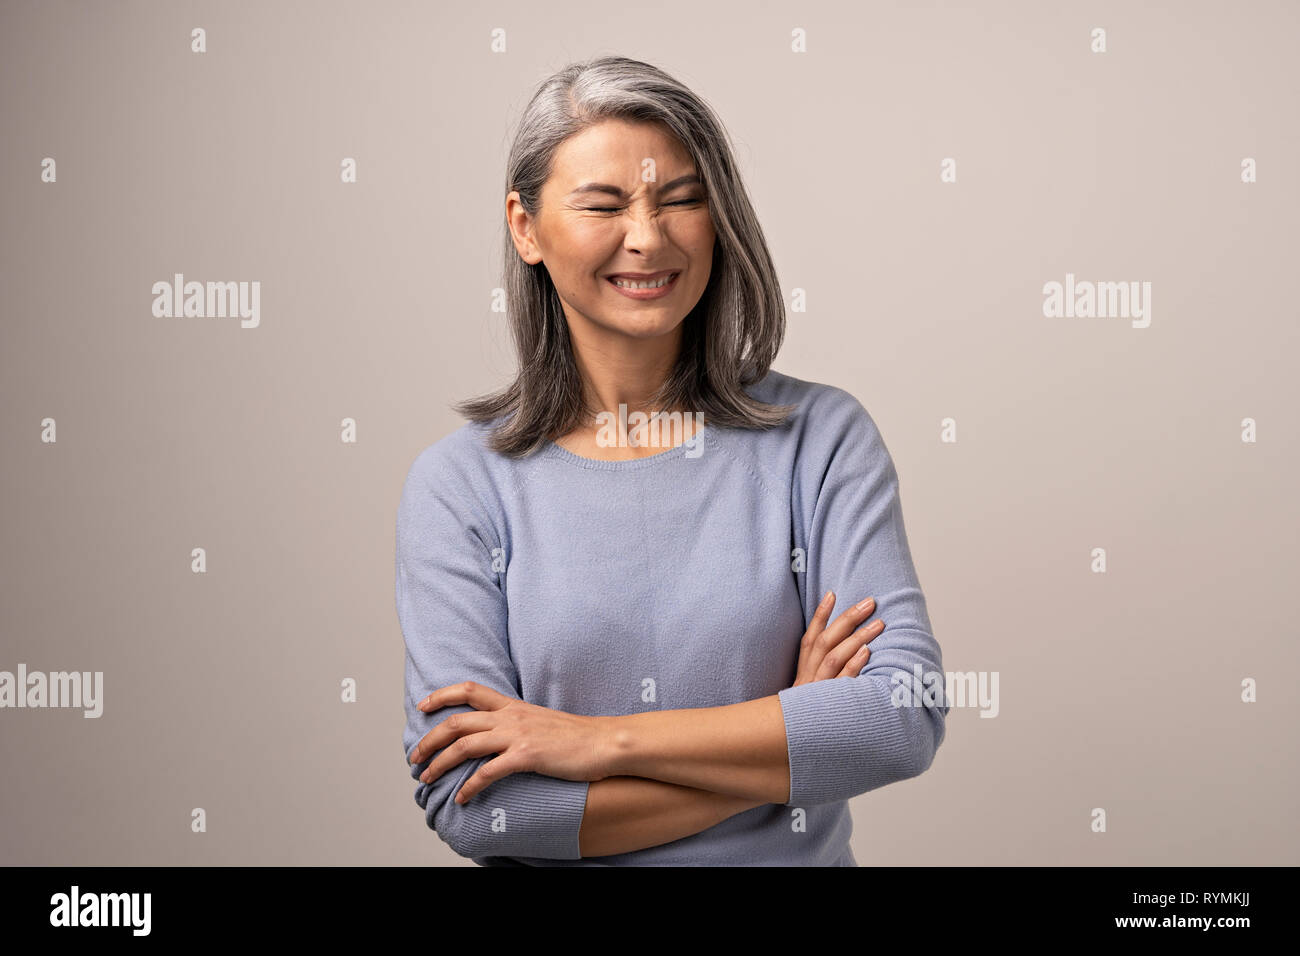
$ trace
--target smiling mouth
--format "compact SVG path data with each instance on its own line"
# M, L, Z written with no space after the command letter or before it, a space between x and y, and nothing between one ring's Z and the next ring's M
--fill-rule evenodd
M606 280L620 289L631 291L651 291L668 287L674 283L680 272L675 272L655 279L640 280L623 277L608 277Z

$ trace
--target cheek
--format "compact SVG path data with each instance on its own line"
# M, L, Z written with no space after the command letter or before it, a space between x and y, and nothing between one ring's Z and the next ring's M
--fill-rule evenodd
M715 231L711 221L706 214L699 222L691 223L682 237L682 245L689 249L692 255L700 255L711 254L715 236Z
M707 222L682 237L681 247L687 251L691 259L698 277L702 278L702 273L706 273L710 269L715 243L715 234L710 222Z
M579 273L592 260L604 255L611 241L607 225L598 220L588 219L565 221L562 228L554 228L547 236L547 247L555 259L571 265L568 271Z
M594 281L604 281L599 279L599 272L603 259L587 246L573 245L555 256L558 264L553 276L558 284L580 295L582 290L589 289Z

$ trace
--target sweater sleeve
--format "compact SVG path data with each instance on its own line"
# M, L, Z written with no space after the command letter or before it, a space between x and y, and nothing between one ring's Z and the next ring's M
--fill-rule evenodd
M454 705L424 714L416 705L434 690L467 679L519 699L518 677L507 647L507 609L501 560L499 535L472 501L473 478L447 461L437 444L416 459L403 488L396 523L396 607L406 647L404 752L412 778L417 779L435 756L412 767L409 756L423 736L452 714L475 710L470 705ZM427 824L459 855L471 859L488 856L518 856L553 859L580 859L579 835L589 784L522 771L494 782L462 806L453 800L461 785L491 756L463 760L429 784L418 782L414 800L425 812Z
M822 596L830 589L837 594L831 620L866 597L875 597L877 608L867 622L882 619L887 627L870 643L870 659L859 675L819 681L781 690L778 695L785 721L790 769L790 795L786 805L812 805L842 800L923 773L930 765L944 735L947 711L941 658L905 535L897 470L879 432L866 410L848 393L835 388L833 398L813 413L822 449L829 440L830 452L808 462L795 505L808 514L805 628Z

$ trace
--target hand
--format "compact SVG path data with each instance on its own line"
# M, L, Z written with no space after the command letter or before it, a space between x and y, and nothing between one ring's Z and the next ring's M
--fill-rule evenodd
M436 751L442 750L419 778L427 784L465 760L492 754L499 755L483 763L458 791L456 802L462 804L497 780L516 772L531 771L573 781L594 781L606 778L608 718L569 714L518 700L469 680L435 690L417 706L426 714L451 705L468 704L476 710L451 715L423 737L410 756L410 763L417 764Z
M814 614L809 626L802 639L796 677L793 686L839 677L856 677L867 662L870 654L868 643L883 631L885 624L881 619L857 630L853 630L876 610L874 598L868 598L842 613L830 627L825 626L835 602L834 592L827 592Z

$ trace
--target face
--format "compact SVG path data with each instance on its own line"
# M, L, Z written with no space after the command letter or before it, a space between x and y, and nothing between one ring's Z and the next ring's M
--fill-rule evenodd
M543 186L539 215L530 217L519 202L517 191L508 196L508 217L517 251L528 263L543 262L557 290L573 331L646 339L673 334L700 299L709 280L715 236L705 188L688 153L668 131L659 125L608 119L566 140L557 151L551 176ZM627 281L653 283L668 277L665 288L620 290L612 277L625 273L642 276Z

